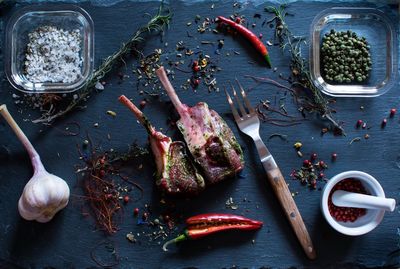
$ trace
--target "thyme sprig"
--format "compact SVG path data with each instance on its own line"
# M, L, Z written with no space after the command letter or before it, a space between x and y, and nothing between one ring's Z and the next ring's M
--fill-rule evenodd
M110 72L117 63L123 61L123 58L133 51L138 52L136 48L137 44L145 42L144 36L145 34L154 33L162 33L169 24L172 17L172 14L168 11L164 11L162 3L157 14L150 19L146 25L141 26L127 42L122 45L120 49L113 54L107 57L97 69L93 73L84 86L80 89L78 93L74 94L77 98L72 97L70 102L62 109L55 108L53 104L50 104L49 109L43 111L41 117L31 122L36 123L40 123L49 125L57 119L65 115L73 110L88 99L91 93L95 91L95 85Z
M327 119L332 125L336 133L345 135L344 129L335 119L332 114L335 111L329 106L330 101L325 98L317 87L313 84L306 59L302 56L301 49L301 45L307 42L301 37L293 35L286 22L286 17L288 14L285 9L286 5L283 4L278 7L270 6L266 7L264 10L275 15L269 22L275 22L275 40L283 50L287 49L290 53L291 59L291 63L290 67L293 75L293 81L291 81L292 87L298 87L304 89L304 92L311 92L310 96L306 99L306 105L300 107L300 111L305 110L309 112L317 112L323 119Z

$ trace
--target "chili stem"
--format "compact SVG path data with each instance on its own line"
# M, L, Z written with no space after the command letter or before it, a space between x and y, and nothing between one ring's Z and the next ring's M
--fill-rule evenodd
M168 251L167 247L171 244L187 240L188 239L190 238L185 234L180 234L179 236L173 239L166 242L162 247L163 251Z

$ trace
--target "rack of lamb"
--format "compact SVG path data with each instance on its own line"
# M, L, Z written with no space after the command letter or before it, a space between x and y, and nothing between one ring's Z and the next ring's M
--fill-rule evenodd
M233 176L243 169L244 165L242 150L231 130L223 119L214 110L210 109L206 103L200 102L192 107L182 104L169 80L163 67L160 67L156 73L177 111L180 116L177 125L183 136L193 157L202 169L202 171L205 176L207 183L213 184L225 179Z
M157 170L156 179L157 177L156 184L164 193L175 195L182 194L187 195L201 192L205 187L205 183L203 178L192 161L187 153L185 144L181 141L174 141L173 143L171 138L158 131L156 131L147 118L128 98L123 95L119 97L119 101L132 111L140 123L144 126L148 133L151 147L156 163Z

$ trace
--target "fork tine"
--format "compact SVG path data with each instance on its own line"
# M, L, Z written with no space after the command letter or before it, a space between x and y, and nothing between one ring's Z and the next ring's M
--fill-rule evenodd
M229 82L231 86L233 93L234 96L237 102L243 118L245 116L248 114L245 109L243 105L243 102L242 102L237 94L235 89L232 83L230 82Z
M250 113L255 113L255 111L251 104L250 103L244 90L244 89L237 78L235 79L238 85L242 96L245 102L246 108L248 109Z
M224 90L226 94L228 102L231 108L232 113L235 119L235 120L237 123L240 122L241 118L238 112L233 103L233 101L227 90L225 86L224 85Z

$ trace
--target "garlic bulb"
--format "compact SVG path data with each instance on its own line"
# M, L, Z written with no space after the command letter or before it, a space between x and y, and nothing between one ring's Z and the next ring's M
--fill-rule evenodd
M0 105L0 113L6 120L28 152L34 169L34 175L27 183L19 200L18 205L19 214L26 220L35 220L42 223L50 221L56 213L65 207L68 203L70 192L68 185L64 180L46 171L40 159L40 157L30 142L9 113L5 105Z
M42 165L39 169L35 171L33 176L26 185L20 198L18 204L18 209L21 216L27 220L35 220L39 222L47 222L51 220L57 212L65 207L68 203L70 192L69 188L66 182L60 178L47 172ZM40 159L38 161L41 165Z

